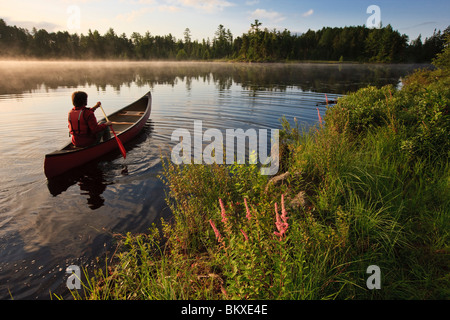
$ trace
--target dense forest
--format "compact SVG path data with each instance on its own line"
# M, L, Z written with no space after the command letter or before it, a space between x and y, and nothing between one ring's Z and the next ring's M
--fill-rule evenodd
M325 27L317 31L309 30L302 34L292 34L288 29L283 31L263 29L260 21L255 20L248 32L236 37L222 25L219 25L212 40L192 41L191 31L186 27L183 39L177 39L171 34L163 36L153 35L149 32L142 34L134 32L129 39L125 33L118 35L111 27L103 36L97 31L89 30L88 34L71 34L67 31L49 32L43 29L34 28L30 31L26 29L8 25L0 18L0 57L35 58L96 59L165 60L199 60L222 59L241 61L295 61L308 60L374 62L430 62L433 57L443 49L446 35L450 33L450 26L442 32L436 30L432 36L422 41L421 36L409 43L408 37L399 33L389 25L376 29L370 29L364 26L355 26L339 28Z

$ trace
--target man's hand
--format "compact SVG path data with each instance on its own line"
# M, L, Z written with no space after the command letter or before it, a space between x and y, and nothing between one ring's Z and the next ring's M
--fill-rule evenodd
M105 124L108 126L111 126L112 124L112 122L111 121L107 121Z
M101 106L101 102L97 102L97 104L92 108L93 110L94 111Z

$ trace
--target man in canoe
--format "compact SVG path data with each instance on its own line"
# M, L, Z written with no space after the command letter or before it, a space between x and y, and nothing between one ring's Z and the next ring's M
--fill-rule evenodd
M103 139L104 142L110 138L110 134L109 127L112 123L108 121L99 125L94 114L95 110L102 104L99 101L93 108L86 108L88 96L85 92L77 91L72 94L72 101L74 108L69 112L68 119L69 125L68 125L70 133L72 136L72 143L77 147L85 147L97 144Z

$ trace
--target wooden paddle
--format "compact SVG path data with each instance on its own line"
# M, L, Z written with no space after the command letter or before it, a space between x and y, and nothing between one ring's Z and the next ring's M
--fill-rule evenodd
M111 131L112 131L114 135L120 150L122 154L124 159L126 158L126 151L122 143L118 137L117 136L111 124ZM107 121L109 122L108 118L101 105L100 103L99 106L101 109L103 113L106 120Z

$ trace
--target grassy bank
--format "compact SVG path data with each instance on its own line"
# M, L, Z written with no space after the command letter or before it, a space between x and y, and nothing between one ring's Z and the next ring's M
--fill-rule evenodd
M440 68L433 71L418 71L407 79L401 91L389 86L381 88L368 87L340 99L336 105L329 108L323 122L305 132L293 119L284 119L280 140L280 175L271 179L261 175L256 165L202 165L176 166L164 159L164 171L161 177L167 185L167 202L173 212L173 219L153 228L146 234L120 236L114 263L85 283L85 293L89 299L446 299L450 298L449 251L450 168L448 163L450 146L450 119L449 112L450 92L449 51L434 62ZM369 290L366 285L369 265L378 265L381 271L381 290Z

